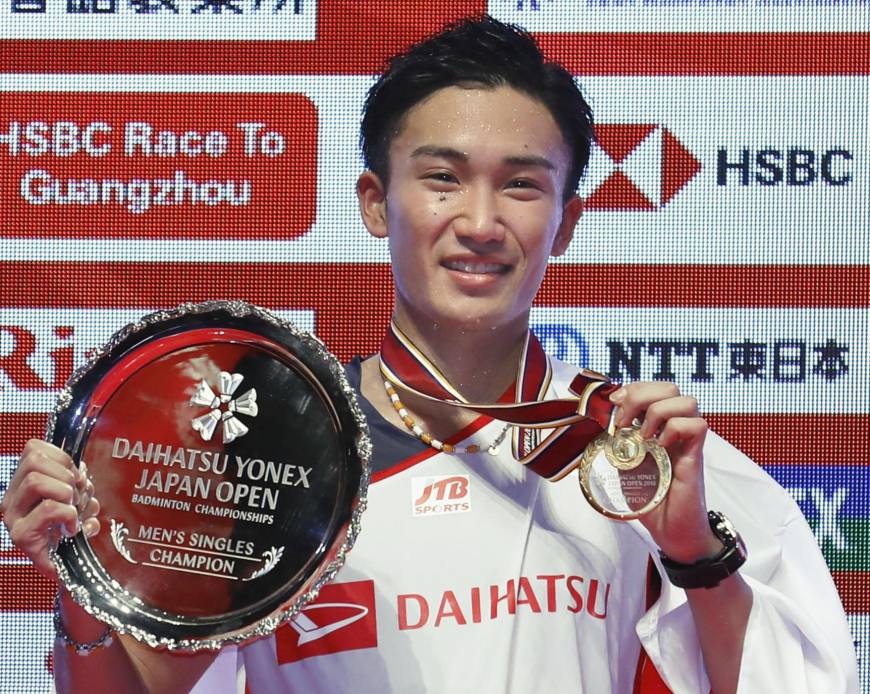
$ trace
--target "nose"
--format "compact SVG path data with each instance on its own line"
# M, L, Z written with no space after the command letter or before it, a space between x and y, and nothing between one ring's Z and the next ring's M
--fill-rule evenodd
M457 236L479 243L498 242L503 241L505 230L499 211L497 192L483 184L467 187L462 193L462 208L454 223Z

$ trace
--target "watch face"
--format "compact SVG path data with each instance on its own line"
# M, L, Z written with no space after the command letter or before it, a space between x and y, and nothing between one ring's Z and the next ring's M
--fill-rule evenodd
M727 545L734 545L738 537L736 529L729 519L721 512L711 511L709 513L711 519L714 523L713 527L714 531L723 543Z

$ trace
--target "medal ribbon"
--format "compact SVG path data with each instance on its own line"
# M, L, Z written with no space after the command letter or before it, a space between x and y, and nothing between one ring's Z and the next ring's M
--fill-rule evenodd
M438 369L395 324L391 323L380 350L380 369L383 376L394 385L425 399L472 411L515 425L512 446L514 459L550 481L561 479L577 466L586 447L592 440L608 428L613 406L608 396L619 387L600 374L583 369L568 386L574 397L544 400L552 375L551 362L531 330L527 334L519 363L513 403L470 403L455 389ZM537 430L552 429L543 441L537 444Z

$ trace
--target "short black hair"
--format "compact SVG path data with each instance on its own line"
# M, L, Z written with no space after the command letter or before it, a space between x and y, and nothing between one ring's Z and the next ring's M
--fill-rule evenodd
M587 165L594 136L591 110L572 75L558 63L546 61L532 35L517 26L503 23L488 16L463 19L390 59L388 66L368 92L363 113L360 142L365 165L387 184L389 176L388 156L390 144L401 128L401 120L411 108L438 90L453 86L490 89L508 86L537 100L550 111L573 156L566 180L564 194L566 199L575 192Z

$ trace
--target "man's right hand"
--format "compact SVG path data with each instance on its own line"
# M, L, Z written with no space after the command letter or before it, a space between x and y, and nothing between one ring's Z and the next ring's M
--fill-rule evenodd
M100 531L99 504L93 496L93 487L82 470L78 469L68 455L55 446L40 440L29 440L25 447L16 470L0 505L12 542L27 555L41 573L52 580L58 578L48 554L63 534L71 535L81 530L90 538ZM216 653L208 652L189 655L154 650L128 636L119 636L109 646L95 650L87 657L80 656L56 641L54 652L54 671L56 690L61 693L87 691L97 694L104 692L159 692L167 694L189 691L213 661ZM74 602L66 591L61 591L62 623L71 638L82 643L100 638L107 626L92 617Z
M62 535L75 535L81 528L89 538L101 529L98 519L99 503L93 496L93 485L65 452L53 445L42 440L30 439L25 446L16 470L0 503L0 508L12 542L31 559L38 571L54 581L57 576L49 555L49 549L55 546Z

